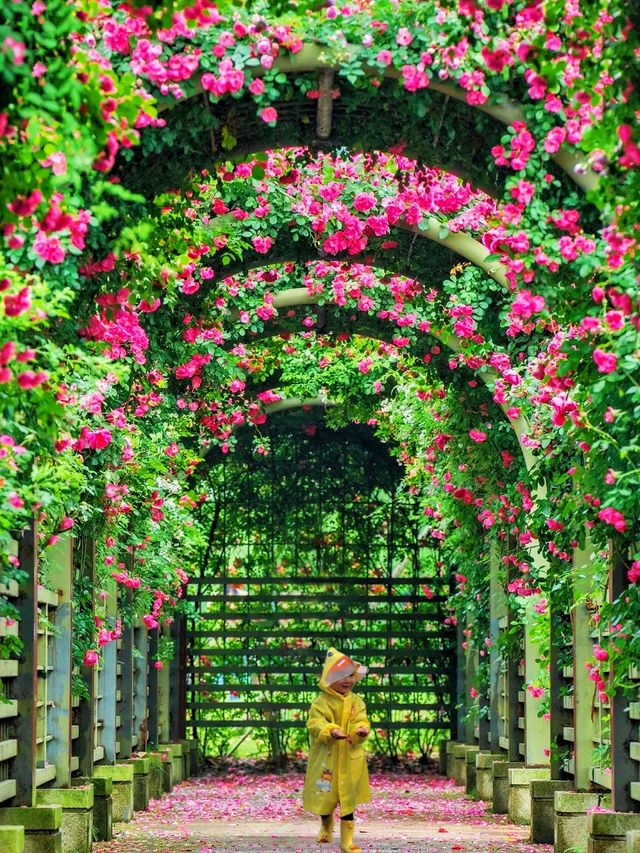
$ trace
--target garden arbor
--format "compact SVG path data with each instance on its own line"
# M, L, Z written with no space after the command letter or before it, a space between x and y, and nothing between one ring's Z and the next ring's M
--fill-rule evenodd
M14 94L3 120L2 141L13 167L7 174L0 387L7 425L1 441L6 636L11 659L3 671L13 736L4 740L0 797L18 806L106 769L146 746L184 739L187 726L223 753L231 729L261 726L273 753L283 752L282 730L297 739L310 682L300 659L315 660L334 633L372 664L371 698L381 695L378 746L428 749L420 734L451 726L451 739L524 766L519 776L612 796L615 810L636 812L640 801L637 718L638 530L638 277L634 266L638 148L634 140L637 103L625 71L639 48L626 16L582 4L473 1L409 4L362 1L275 20L256 9L223 11L206 2L160 10L117 8L96 18L52 9L71 62L44 62L47 45L39 34L19 49L20 10L14 10L2 54ZM328 401L324 421L280 412L298 400ZM31 742L28 760L17 761L15 740ZM40 703L28 712L20 705L34 694Z

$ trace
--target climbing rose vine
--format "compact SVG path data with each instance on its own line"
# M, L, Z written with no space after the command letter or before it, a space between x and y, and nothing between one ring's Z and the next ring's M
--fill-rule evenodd
M0 69L7 94L0 108L0 149L3 164L0 281L0 522L4 580L21 577L10 541L35 516L43 558L60 537L90 535L96 539L102 580L132 593L135 613L153 630L171 620L189 571L196 567L205 534L194 514L209 498L197 475L212 445L230 451L240 425L253 424L258 451L269 452L259 433L269 405L290 394L323 393L337 404L335 416L366 421L390 442L406 470L406 488L423 500L427 531L452 561L461 541L480 541L460 562L452 621L486 609L487 541L517 543L507 557L514 608L535 597L534 616L543 626L557 578L570 578L572 550L589 536L594 548L594 616L621 626L610 649L621 673L637 653L639 555L633 551L638 519L639 306L637 261L638 99L627 71L638 58L638 36L624 3L463 1L339 3L276 19L203 0L158 8L105 3L99 5L11 3L0 27ZM384 114L360 150L318 153L303 146L247 143L251 156L234 153L244 142L232 108L255 117L261 134L277 133L291 103L300 111L329 103L353 116L363 104L400 105L413 138L392 138L394 123ZM456 174L413 155L411 144L423 136L426 112L442 102L433 150L445 149L460 129L447 116L446 97L492 133L492 144L473 153L482 188L457 175L475 164L456 161ZM627 552L629 590L607 610L600 593L612 540ZM99 613L84 624L77 657L92 666L120 630ZM169 151L184 153L179 180L152 193L141 177ZM188 152L206 130L210 161L194 169ZM480 617L467 642L484 652L486 628ZM190 103L201 105L195 130L181 110ZM534 569L531 546L544 553L545 571ZM329 83L316 71L336 66ZM603 648L593 658L597 684Z

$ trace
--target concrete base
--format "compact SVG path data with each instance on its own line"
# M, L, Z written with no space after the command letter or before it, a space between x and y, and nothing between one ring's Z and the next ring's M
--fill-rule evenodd
M94 841L110 841L113 837L112 797L113 789L113 783L110 778L86 777L75 777L72 781L72 786L92 784L93 788L94 801L93 810L93 821L92 836Z
M447 756L446 747L447 741L440 741L438 745L438 774L445 776L446 774L446 758Z
M167 746L162 749L161 754L163 777L163 791L166 793L171 793L174 784L173 771L172 751L170 747Z
M62 853L62 836L60 830L62 818L62 808L56 804L31 807L9 807L0 809L0 825L14 828L20 825L24 827L24 853Z
M568 853L568 851L581 850L586 851L588 842L587 819L587 810L597 807L610 808L610 796L601 794L591 793L563 792L559 791L554 794L554 853Z
M113 784L112 799L112 814L113 822L127 822L131 820L134 812L133 805L133 766L129 764L117 764L94 767L94 777L111 779Z
M149 758L145 757L138 757L129 761L133 766L133 807L135 812L147 810L150 802L150 779L151 763Z
M189 777L194 777L199 775L200 761L200 750L199 741L196 739L190 739L186 742L189 746L189 754L190 758L189 767Z
M25 835L24 826L8 826L0 827L0 849L5 853L24 853L25 839Z
M145 757L149 758L150 764L150 772L149 776L150 784L150 799L160 799L164 793L163 776L163 768L162 753L153 752L155 753L147 753Z
M101 780L96 779L94 782L98 782L109 783L108 788L108 794L98 795L101 787L97 785L94 788L94 822L93 827L94 839L97 841L110 841L113 837L113 783L109 780L105 779Z
M476 794L475 799L487 802L492 802L493 796L493 766L496 761L505 761L504 756L500 754L487 753L481 752L476 755Z
M180 741L182 747L183 769L183 779L187 779L194 775L193 769L192 752L192 739L185 739Z
M640 813L602 812L590 812L588 816L588 840L587 849L588 853L627 853L627 832L640 831Z
M633 835L640 837L640 813L604 812L590 812L587 817L588 843L587 847L588 853L627 853L627 835L631 835L633 843Z
M179 743L161 744L159 748L164 751L166 749L170 754L170 758L172 766L172 781L174 786L182 782L184 777L183 770L183 744L178 742Z
M527 826L531 824L531 806L532 802L531 785L532 781L549 781L551 772L549 767L543 768L513 768L508 771L509 784L508 805L508 811L509 821L515 824Z
M462 743L456 743L453 749L453 778L456 784L462 786L466 786L466 751L469 745Z
M476 788L476 758L480 751L478 746L472 745L474 746L467 746L465 752L465 791L470 797L475 798Z
M36 805L59 805L62 809L61 833L62 837L62 853L91 853L93 829L93 811L94 803L93 786L89 784L84 786L77 786L70 788L53 788L37 789L36 794Z
M454 779L454 748L459 742L451 740L446 742L445 748L446 752L446 774L447 778Z
M525 765L521 762L497 761L493 763L492 769L493 773L492 812L495 814L508 814L509 798L509 785L508 770L514 768L521 768Z
M626 833L626 845L627 843L626 853L640 853L640 831L635 830Z
M552 780L548 781L531 781L530 785L531 793L531 843L554 844L554 826L555 822L554 799L556 791L573 791L573 782L569 781Z
M62 835L60 830L49 832L26 832L25 836L24 853L63 853L62 844Z

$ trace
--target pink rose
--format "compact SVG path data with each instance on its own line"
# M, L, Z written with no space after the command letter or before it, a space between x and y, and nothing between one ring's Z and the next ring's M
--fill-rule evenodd
M278 114L276 109L272 107L267 107L262 109L260 113L260 117L265 123L270 124L275 124L278 118Z
M354 208L360 212L368 212L376 206L377 201L375 196L371 193L359 193L354 198L353 204Z
M83 661L84 665L90 667L94 666L98 663L99 659L99 655L97 651L93 649L88 649L85 653Z
M31 306L31 301L29 289L26 285L15 295L8 294L4 296L4 302L5 312L8 317L15 317L28 310Z
M39 231L36 235L33 246L34 252L45 261L54 264L58 264L62 262L66 255L65 250L60 243L58 237L53 236L48 238L44 231Z
M251 241L256 251L261 254L265 254L269 252L273 244L272 238L268 236L263 237L261 236L254 236Z
M614 372L617 368L617 358L615 354L606 352L598 348L594 350L593 358L599 372L601 373L608 374Z
M400 28L396 36L396 43L401 46L408 46L413 40L413 36L411 32L406 28Z
M25 390L29 390L37 387L48 379L48 374L42 371L36 372L28 370L17 375L17 381L20 387Z
M617 532L624 532L627 527L627 523L622 513L614 508L612 507L607 507L600 510L598 514L598 518L603 521L612 525Z
M100 450L106 448L112 441L112 434L107 428L100 428L94 431L87 430L85 434L89 447L93 450Z

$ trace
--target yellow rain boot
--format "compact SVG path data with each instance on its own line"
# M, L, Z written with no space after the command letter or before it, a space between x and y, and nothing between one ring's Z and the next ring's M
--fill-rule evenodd
M332 842L334 825L333 813L327 817L321 817L321 827L317 839L317 843L328 843Z
M340 849L341 853L362 853L361 848L353 842L354 828L354 820L340 820L341 834L341 844Z

